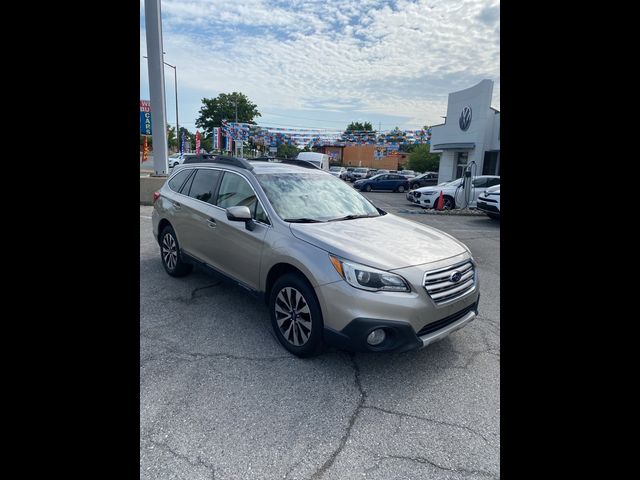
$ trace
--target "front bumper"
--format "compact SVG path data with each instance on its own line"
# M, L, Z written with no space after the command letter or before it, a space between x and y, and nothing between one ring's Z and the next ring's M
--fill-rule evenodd
M412 267L393 271L403 276L411 286L411 292L373 292L356 289L343 280L315 287L315 289L323 314L325 329L325 342L341 348L358 351L393 351L398 352L420 348L440 339L474 319L477 312L479 293L479 284L477 278L473 288L459 297L449 302L438 305L434 302L423 286L424 272L457 263L453 258L446 261ZM377 328L384 328L389 340L378 346L369 346L366 341L367 335ZM463 260L468 257L461 255L456 261Z
M500 214L500 211L498 207L494 204L489 203L481 200L482 199L478 199L477 204L477 208L485 212L490 213Z

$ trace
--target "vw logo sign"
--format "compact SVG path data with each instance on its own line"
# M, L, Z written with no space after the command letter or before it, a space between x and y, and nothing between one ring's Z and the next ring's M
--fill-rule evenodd
M465 106L462 111L460 115L459 121L459 125L462 131L466 131L469 127L472 119L472 111L470 106Z
M457 271L454 271L450 276L450 278L449 278L451 282L456 283L460 281L461 277L461 273Z

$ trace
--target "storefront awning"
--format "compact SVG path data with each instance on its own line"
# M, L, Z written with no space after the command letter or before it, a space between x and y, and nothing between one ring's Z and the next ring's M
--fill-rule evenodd
M470 143L452 143L436 144L432 145L432 148L438 150L464 149L474 149L476 144L472 142Z

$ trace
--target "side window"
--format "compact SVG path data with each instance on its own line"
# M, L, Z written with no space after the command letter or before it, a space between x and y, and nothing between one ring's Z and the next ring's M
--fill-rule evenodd
M213 197L221 172L222 171L210 169L198 169L193 179L188 195L196 199L209 203L214 204Z
M488 187L489 187L501 184L500 183L500 178L490 178L488 181Z
M180 192L180 189L187 178L192 172L192 169L187 169L179 172L169 180L168 185L171 190L175 192Z
M486 178L477 178L473 180L473 187L478 188L486 188L487 186L487 180L489 180L485 177Z
M253 215L255 220L259 221L266 224L270 224L268 217L264 211L260 202L256 202L256 207L254 215Z
M247 206L253 213L255 210L256 197L251 187L243 177L233 173L225 172L220 187L217 198L216 205L222 208L227 208L235 206Z
M254 219L269 224L267 216L257 199L256 195L247 181L239 175L225 171L219 190L216 205L222 208L227 208L235 206L247 206L251 212Z

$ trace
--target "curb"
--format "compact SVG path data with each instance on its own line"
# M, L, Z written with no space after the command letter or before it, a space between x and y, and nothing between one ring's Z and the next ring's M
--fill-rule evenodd
M407 214L430 215L470 216L486 216L485 213L476 209L470 209L466 208L464 209L444 210L440 211L432 209L422 209L418 210L402 209L397 210L397 213Z

